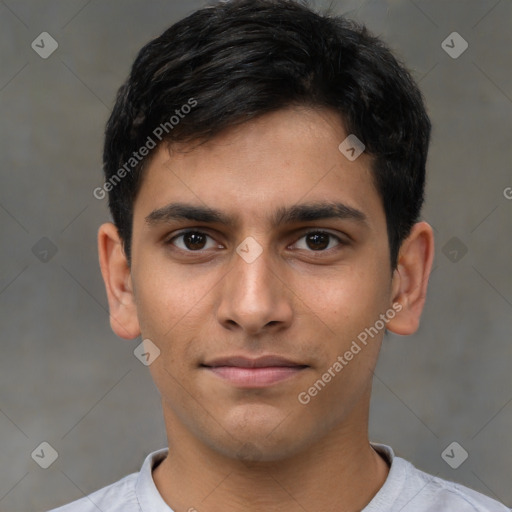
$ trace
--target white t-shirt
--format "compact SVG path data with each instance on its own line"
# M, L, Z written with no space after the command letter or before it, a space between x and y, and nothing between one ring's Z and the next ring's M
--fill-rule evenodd
M394 455L393 450L385 445L372 443L373 447L390 462L390 470L387 479L382 487L362 512L511 512L509 508L482 494L461 485L432 476L417 469L407 461ZM162 449L147 456L139 473L130 474L117 482L72 503L55 509L49 512L123 512L173 512L171 508L165 503L158 491L152 477L152 469L166 457L168 450Z

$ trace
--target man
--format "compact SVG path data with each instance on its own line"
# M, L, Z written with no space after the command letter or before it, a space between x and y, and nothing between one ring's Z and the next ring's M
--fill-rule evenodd
M344 18L321 16L296 1L234 0L198 11L172 27L140 51L127 82L121 88L107 128L104 153L105 185L94 194L108 193L114 223L103 224L99 232L100 263L108 295L113 331L127 340L142 336L151 373L161 394L169 447L149 455L141 470L58 511L149 512L316 511L495 512L509 510L492 499L464 487L427 475L393 454L391 448L368 442L368 417L372 378L385 329L406 336L418 328L434 252L432 227L418 220L422 204L430 124L418 89L407 72L380 41Z

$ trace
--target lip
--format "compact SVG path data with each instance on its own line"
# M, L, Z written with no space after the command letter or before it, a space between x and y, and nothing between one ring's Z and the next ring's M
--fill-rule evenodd
M201 365L205 369L223 380L228 382L236 386L248 388L255 388L269 386L288 379L298 374L309 366L301 364L280 356L272 355L267 355L256 358L252 358L244 356L233 356L216 359Z
M203 363L203 366L212 367L219 367L224 366L246 368L282 367L288 367L307 366L281 356L273 355L267 355L254 358L255 357L239 356L229 356L215 359L209 362Z

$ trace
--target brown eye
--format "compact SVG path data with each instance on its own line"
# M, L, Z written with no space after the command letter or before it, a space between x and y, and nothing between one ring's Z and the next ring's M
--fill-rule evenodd
M343 244L342 240L338 237L331 233L320 231L311 231L303 236L294 244L295 248L310 251L321 252Z
M186 247L190 250L199 250L203 249L206 244L206 237L204 234L196 232L191 232L183 235L183 240Z
M329 245L330 240L331 236L326 233L311 233L306 236L306 242L309 248L313 250L322 250L326 249Z
M218 246L209 235L198 231L186 231L172 238L168 243L169 243L185 251L193 252L216 247Z

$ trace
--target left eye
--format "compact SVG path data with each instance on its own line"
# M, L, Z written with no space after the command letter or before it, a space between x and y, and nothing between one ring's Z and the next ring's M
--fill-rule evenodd
M315 232L310 232L300 238L299 241L294 244L298 249L301 249L317 251L324 251L332 248L342 243L341 239L331 233L319 231L313 231ZM333 239L337 243L332 244Z
M168 243L175 245L179 248L186 251L198 251L218 247L218 244L215 243L211 237L206 234L202 232L196 231L188 231L180 234L171 239ZM207 242L209 238L210 242Z

